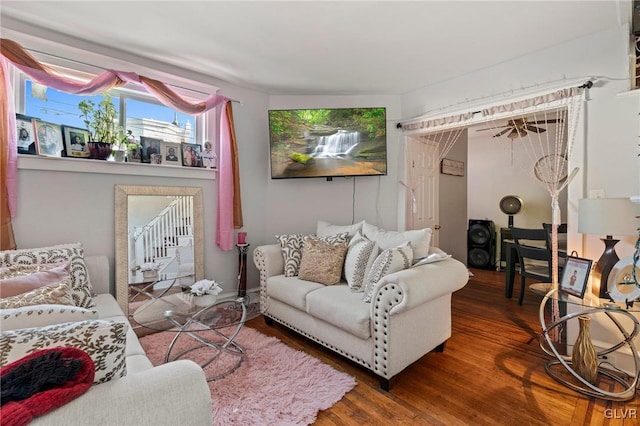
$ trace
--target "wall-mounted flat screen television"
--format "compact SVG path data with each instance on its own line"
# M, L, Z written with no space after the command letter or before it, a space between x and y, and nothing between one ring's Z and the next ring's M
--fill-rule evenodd
M271 161L271 179L319 177L327 177L374 176L387 174L386 107L368 108L297 109L283 110L269 110L270 153Z

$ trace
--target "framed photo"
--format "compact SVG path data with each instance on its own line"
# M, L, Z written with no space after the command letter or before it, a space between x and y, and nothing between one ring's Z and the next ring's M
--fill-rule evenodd
M444 158L441 162L441 173L456 176L464 176L465 166L464 162Z
M570 256L567 256L565 265L563 269L562 276L559 286L559 290L564 293L573 295L583 299L586 288L592 263L593 260Z
M37 151L38 155L57 157L61 157L64 149L61 127L60 125L38 120L34 120L36 133Z
M16 134L17 140L17 149L19 154L24 154L37 155L37 144L35 135L34 118L32 117L21 114L16 114L16 122L17 130Z
M90 154L87 143L89 142L90 133L87 130L68 126L62 125L62 129L65 151L67 157L82 158L88 158Z
M160 139L142 136L140 137L141 155L141 162L145 163L162 164L161 145L163 141Z
M192 167L202 167L202 146L197 144L182 143L182 152L183 166Z
M181 145L178 143L167 142L163 142L161 146L162 162L163 165L176 166L182 166Z

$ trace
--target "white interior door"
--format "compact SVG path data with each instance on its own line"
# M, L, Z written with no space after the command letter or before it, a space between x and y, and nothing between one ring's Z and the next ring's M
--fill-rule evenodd
M439 242L438 222L439 218L438 163L438 143L427 139L408 137L406 139L407 184L410 189L407 193L406 208L407 215L406 219L407 229L416 229L431 228L433 232L431 245L438 246Z

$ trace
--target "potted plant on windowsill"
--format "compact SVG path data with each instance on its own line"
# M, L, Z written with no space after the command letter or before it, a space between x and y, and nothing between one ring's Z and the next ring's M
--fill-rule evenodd
M91 100L84 100L79 103L78 107L81 112L80 116L90 134L90 139L88 143L90 154L90 158L106 160L111 154L115 146L119 150L121 143L126 141L126 137L121 126L118 125L118 113L110 95L106 92L103 99L97 104Z

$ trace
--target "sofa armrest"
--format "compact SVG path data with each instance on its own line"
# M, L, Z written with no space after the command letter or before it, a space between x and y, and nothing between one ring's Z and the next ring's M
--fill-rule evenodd
M213 425L211 396L204 373L198 365L188 360L181 360L162 365L134 374L91 387L86 393L42 417L35 418L32 425L176 425L180 424L209 425Z
M266 311L268 305L267 294L267 279L272 276L284 274L284 259L280 245L276 244L258 246L254 251L253 256L254 263L259 271L260 281L260 304L262 312Z
M261 281L264 274L264 279L268 278L272 276L279 275L284 273L284 259L280 245L276 244L269 245L263 245L256 248L253 253L254 263L260 272Z
M384 276L376 285L373 296L374 300L382 298L381 305L392 306L389 312L390 315L408 310L444 295L459 290L467 283L469 278L468 271L465 265L457 260L451 258L441 261L410 268ZM376 304L372 302L372 311ZM395 291L388 291L396 286Z
M93 256L85 256L85 262L87 266L90 282L95 294L110 293L111 277L108 257L103 255L97 255Z

